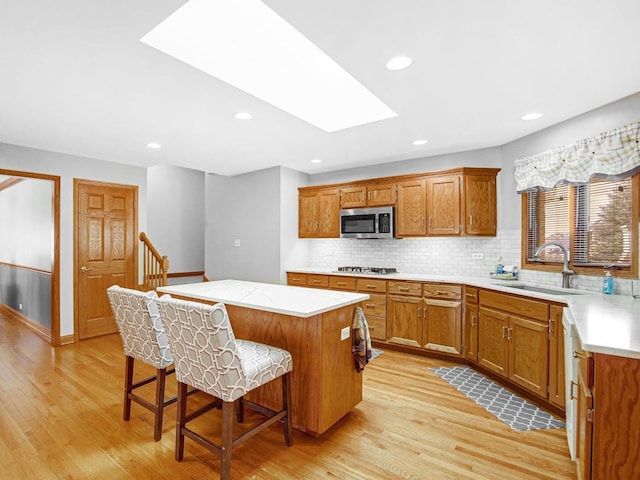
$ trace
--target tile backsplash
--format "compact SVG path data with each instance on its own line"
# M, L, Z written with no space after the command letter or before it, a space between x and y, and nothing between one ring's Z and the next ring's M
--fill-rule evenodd
M516 265L520 270L519 280L558 287L562 284L561 274L520 269L521 234L520 230L498 231L497 237L447 237L413 238L380 240L344 239L317 239L309 240L309 267L335 270L339 266L395 267L399 272L409 273L466 275L476 277L488 277L490 272L494 270L500 256L504 265ZM572 288L600 292L602 284L602 276L575 275L572 279ZM614 278L614 290L616 294L631 295L630 280ZM482 255L482 259L473 258L473 253Z

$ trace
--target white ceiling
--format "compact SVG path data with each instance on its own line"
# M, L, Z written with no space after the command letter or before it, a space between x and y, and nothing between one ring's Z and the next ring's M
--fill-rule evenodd
M171 164L229 176L279 165L309 173L316 173L500 145L634 93L640 91L640 2L636 0L329 0L265 0L266 4L311 40L398 114L397 117L332 133L325 132L140 42L140 38L183 4L185 0L1 0L0 5L0 141L139 166ZM388 59L400 53L414 58L413 66L394 73L383 67ZM544 112L542 119L526 122L519 117L533 111ZM252 112L254 119L242 122L232 116L239 111ZM151 150L145 146L150 141L162 143L162 150ZM430 140L427 145L415 146L410 142L421 137ZM324 160L320 165L309 163L314 157Z

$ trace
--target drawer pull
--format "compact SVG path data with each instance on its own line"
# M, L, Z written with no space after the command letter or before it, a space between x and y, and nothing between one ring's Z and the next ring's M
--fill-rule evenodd
M374 285L369 284L365 286L367 287L365 288L372 289L376 289L376 286Z
M587 357L587 355L586 354L575 351L573 351L573 357L575 358L586 359Z
M399 287L399 290L404 292L408 292L410 289L407 287Z
M376 306L376 304L365 304L365 307L368 308L375 308Z
M449 292L441 290L436 290L436 294L439 295L445 295Z
M476 326L477 322L477 315L476 317L475 315L471 317L471 326L474 327Z
M342 286L346 286L346 282L337 282L338 285Z
M465 293L465 296L471 298L476 298L476 295L474 294L469 293Z
M506 326L502 326L502 338L506 338L506 331L507 327Z

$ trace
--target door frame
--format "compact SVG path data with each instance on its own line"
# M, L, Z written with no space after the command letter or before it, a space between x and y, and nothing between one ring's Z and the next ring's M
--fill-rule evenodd
M51 332L50 343L53 347L62 345L60 333L60 190L61 180L60 176L20 171L0 169L0 174L4 175L45 180L49 180L53 182L53 196L52 200L53 220L53 253L51 273Z
M79 277L78 272L79 268L78 255L79 236L78 215L78 190L79 185L88 185L100 187L111 187L129 189L133 191L134 200L133 209L133 238L135 244L133 250L133 275L135 282L135 286L139 285L138 268L138 255L139 245L137 244L138 234L138 194L139 190L137 185L120 184L111 182L102 182L93 180L73 178L73 230L74 246L73 257L74 313L74 342L78 342L79 340Z

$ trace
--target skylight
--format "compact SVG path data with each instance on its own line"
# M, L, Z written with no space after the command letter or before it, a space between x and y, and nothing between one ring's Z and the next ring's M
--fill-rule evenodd
M328 132L332 132L397 116L394 112L304 36L259 0L190 0L143 37L141 41Z

